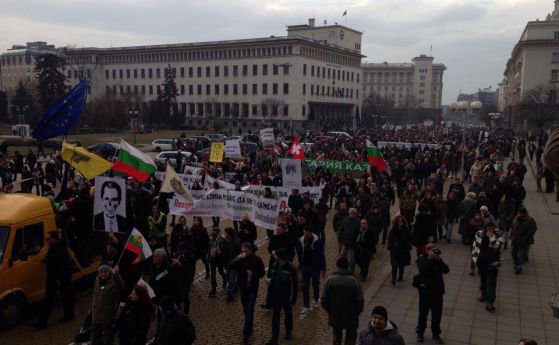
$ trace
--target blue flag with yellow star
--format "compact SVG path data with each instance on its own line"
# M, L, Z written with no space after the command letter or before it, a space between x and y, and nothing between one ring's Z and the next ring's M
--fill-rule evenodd
M70 131L79 120L84 108L87 92L87 82L82 80L63 97L54 102L46 111L31 135L37 140L41 141L58 136L65 135Z

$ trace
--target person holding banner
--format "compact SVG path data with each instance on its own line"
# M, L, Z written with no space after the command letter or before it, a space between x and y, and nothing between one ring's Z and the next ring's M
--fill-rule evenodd
M256 225L250 219L250 215L247 213L245 213L242 218L242 220L239 225L239 231L238 235L241 243L249 243L254 244L257 238L257 232Z

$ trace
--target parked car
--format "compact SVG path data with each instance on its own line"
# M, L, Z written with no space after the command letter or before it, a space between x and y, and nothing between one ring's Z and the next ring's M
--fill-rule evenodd
M172 139L157 139L151 142L153 147L156 152L168 151L172 150L175 148Z
M116 154L119 145L118 143L110 142L100 142L87 148L90 152L94 153L106 159L111 160Z
M192 136L182 139L185 140L194 140L199 143L204 147L208 147L211 145L211 141L212 141L209 137L205 136Z
M353 138L352 137L352 136L346 132L340 131L329 131L328 134L335 137L339 137L349 139Z
M161 169L165 170L167 160L174 167L176 168L176 158L178 151L162 151L164 152L160 152L155 158L155 161L157 168L161 170ZM182 165L186 165L186 161L192 154L191 152L185 151L181 151L182 156L183 158L181 166Z
M226 141L224 140L228 137L223 134L215 133L211 134L208 134L207 137L213 142Z

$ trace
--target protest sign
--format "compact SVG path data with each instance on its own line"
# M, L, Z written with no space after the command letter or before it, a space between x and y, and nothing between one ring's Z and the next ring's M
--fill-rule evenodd
M199 182L197 183L202 184L202 175L179 174L177 174L186 188L190 190L191 189L194 182ZM157 180L161 181L165 181L166 173L164 172L157 171L154 175Z
M305 161L307 166L311 172L312 175L318 167L328 170L332 174L343 174L350 173L354 178L358 178L367 173L369 169L369 164L366 162L340 161L326 160L320 160L306 159ZM281 162L286 159L280 159L280 163Z
M113 177L97 176L95 180L94 217L93 218L93 230L97 231L114 232L126 232L127 225L126 214L126 190L124 178Z
M240 158L242 157L241 153L240 140L226 140L225 143L225 157L234 158Z
M268 147L275 146L275 141L274 130L275 129L271 128L260 129L260 138L264 147Z
M301 160L293 159L286 159L281 161L283 187L290 188L300 188L302 184Z
M210 162L216 163L220 163L223 161L223 157L225 146L224 148L224 143L220 142L213 142L211 145L210 158Z

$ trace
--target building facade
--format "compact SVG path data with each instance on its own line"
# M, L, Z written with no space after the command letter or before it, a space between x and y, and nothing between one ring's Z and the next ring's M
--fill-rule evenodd
M442 100L443 79L443 75L446 68L444 64L433 63L434 58L424 55L422 55L413 59L411 63L366 63L362 65L363 69L363 92L364 98L373 93L385 98L393 100L396 108L411 108L440 109Z
M263 123L284 128L291 126L309 128L317 124L335 120L350 121L359 110L361 95L361 33L341 25L315 26L312 18L307 25L287 26L288 36L224 41L116 48L83 48L66 50L68 68L66 73L71 84L75 84L79 78L85 76L91 80L90 99L108 96L132 96L140 109L145 109L147 102L156 98L168 73L173 74L178 90L178 107L176 116L184 116L188 125L203 128L220 124L225 127L260 127Z
M527 119L521 117L521 104L529 91L539 87L556 89L559 82L559 0L555 0L555 9L544 21L532 21L528 22L519 40L512 50L511 56L507 62L504 74L505 80L500 87L502 91L500 108L511 117L514 125L525 123ZM552 97L554 102L558 102L556 97Z

